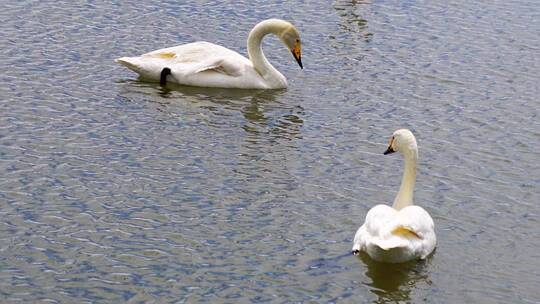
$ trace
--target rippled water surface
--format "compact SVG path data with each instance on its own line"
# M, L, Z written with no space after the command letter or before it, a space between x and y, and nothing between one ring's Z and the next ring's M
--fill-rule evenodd
M540 4L534 0L457 1L348 1L290 2L272 1L197 2L169 1L157 4L124 1L117 4L69 1L3 1L0 66L0 302L103 303L206 303L319 303L540 303L540 163L539 83L540 63ZM300 70L290 54L274 36L266 38L264 48L269 60L290 79L288 90L254 91L174 87L138 82L134 73L112 62L115 57L134 55L167 46L200 40L223 44L245 55L246 36L254 24L271 16L291 20L302 33L304 70ZM370 207L393 200L401 178L402 156L382 156L391 133L402 126L412 129L419 141L420 159L415 201L434 216L439 247L428 261L396 266L381 265L350 255L352 239Z

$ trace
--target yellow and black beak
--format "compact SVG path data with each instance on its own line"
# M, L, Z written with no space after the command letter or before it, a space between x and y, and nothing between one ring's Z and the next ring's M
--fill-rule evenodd
M383 154L385 155L390 154L396 152L390 145L385 152Z
M392 145L393 145L394 137L392 137L390 141L389 145L387 149L383 154L384 155L390 154L396 152L393 148Z
M291 51L294 57L301 68L302 70L303 68L303 67L301 59L301 47L300 42L296 42L295 46L294 47Z

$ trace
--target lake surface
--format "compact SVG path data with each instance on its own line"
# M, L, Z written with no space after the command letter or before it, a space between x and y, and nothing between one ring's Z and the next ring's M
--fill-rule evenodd
M192 2L165 1L158 5L126 0L118 4L69 1L3 1L1 15L0 160L0 302L5 303L386 303L540 303L540 99L540 3L536 1L455 1L329 1L292 3L279 1ZM290 81L288 90L248 91L161 86L137 81L136 74L114 63L112 59L202 39L224 45L245 55L246 36L256 23L272 16L292 21L302 34L304 70L300 70L292 56L275 37L266 37L264 48L267 57ZM382 156L393 130L404 127L414 131L421 153L414 201L429 211L435 221L438 245L434 254L424 262L386 266L350 255L353 236L371 206L391 202L399 187L403 162L401 155Z

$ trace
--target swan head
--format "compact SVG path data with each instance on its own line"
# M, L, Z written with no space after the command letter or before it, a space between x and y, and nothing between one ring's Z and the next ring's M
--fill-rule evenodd
M287 25L283 27L283 29L279 32L278 36L282 42L284 44L287 46L293 55L300 67L303 69L301 58L301 44L300 35L297 29L291 24L287 22Z
M390 154L396 152L400 152L403 154L408 155L413 152L417 152L417 143L415 137L411 131L407 129L399 129L394 132L390 140L389 145L387 149L383 154L385 155Z

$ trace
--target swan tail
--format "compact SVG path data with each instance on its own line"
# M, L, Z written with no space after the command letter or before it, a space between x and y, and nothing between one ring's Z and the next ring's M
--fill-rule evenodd
M115 59L115 62L120 64L138 73L140 73L143 71L138 63L138 59L135 57L122 57L120 58Z
M167 69L168 71L165 77L172 73L170 68L164 67L162 62L152 60L144 59L140 57L122 57L114 60L115 62L120 64L137 73L138 73L141 78L148 80L157 81L161 81L163 77L164 70Z

